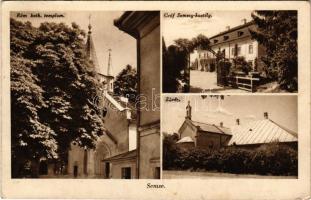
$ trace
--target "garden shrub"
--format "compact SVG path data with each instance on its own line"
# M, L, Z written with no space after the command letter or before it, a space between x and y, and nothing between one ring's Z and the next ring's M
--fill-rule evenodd
M275 175L286 175L297 176L298 172L298 151L288 146L276 143L261 145L259 148L251 149L245 149L237 147L229 147L224 149L216 150L202 149L194 148L186 150L177 148L175 160L169 163L171 163L170 169L189 170L202 171L200 170L213 171L241 174L241 173L246 174ZM164 157L164 163L166 162Z

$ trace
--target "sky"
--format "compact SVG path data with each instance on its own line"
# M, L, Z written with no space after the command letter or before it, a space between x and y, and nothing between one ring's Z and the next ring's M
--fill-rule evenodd
M275 122L297 133L298 125L297 119L298 115L297 110L297 96L289 95L288 96L282 95L276 95L272 96L268 95L251 95L244 96L246 95L225 96L223 101L213 97L208 96L203 100L200 95L179 96L169 95L165 95L162 101L162 108L166 112L162 112L161 121L161 128L163 132L172 133L177 132L185 119L187 102L190 101L192 108L192 120L202 122L219 125L222 121L225 128L235 125L237 117L239 118L241 124L251 122L249 121L264 119L264 112L268 112L269 118ZM176 97L181 101L166 101L167 97L171 100Z
M194 18L186 17L177 17L177 14L180 13L193 14L197 12L193 11L181 11L183 12L175 11L163 11L162 30L162 34L165 40L166 46L172 45L175 39L182 38L186 38L190 39L200 34L204 34L205 36L210 37L218 33L226 30L226 26L234 27L243 24L242 19L246 19L247 21L251 21L251 11L201 11L196 13L201 14L207 13L211 15L211 17L192 17ZM174 18L170 17L166 17L171 14L175 13Z
M104 12L95 12L93 11L89 12L85 12L57 12L57 14L62 14L65 16L62 18L47 18L43 17L39 18L30 17L30 13L34 14L39 12L22 12L27 14L26 18L17 17L17 12L10 13L12 17L20 21L30 21L33 26L37 27L43 22L54 22L58 23L62 22L71 26L71 23L74 22L80 26L80 28L88 32L88 25L90 20L92 27L92 36L95 47L97 58L101 69L101 73L105 74L107 73L108 57L108 48L112 49L112 59L113 75L117 75L127 64L129 64L136 68L136 40L132 37L119 29L113 25L114 19L118 19L124 12L110 12L112 11ZM50 12L47 14L53 14L56 12ZM40 12L41 16L43 16L43 12Z

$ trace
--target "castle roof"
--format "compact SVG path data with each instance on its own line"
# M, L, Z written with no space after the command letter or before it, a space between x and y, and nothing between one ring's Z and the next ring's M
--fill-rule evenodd
M250 32L250 28L251 30L255 30L256 28L256 24L255 26L254 21L251 21L244 24L237 26L225 31L219 33L209 38L210 42L211 40L211 45L214 46L219 44L231 42L235 40L240 39L247 38L251 36Z

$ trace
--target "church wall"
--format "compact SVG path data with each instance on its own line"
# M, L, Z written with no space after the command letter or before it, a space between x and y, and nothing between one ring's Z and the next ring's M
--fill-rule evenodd
M137 127L136 123L134 124L135 123L131 123L129 127L129 151L133 150L137 148Z
M156 167L160 167L160 161L159 163L160 157L160 128L159 126L153 127L155 126L144 129L139 133L141 134L140 141L140 165L139 178L155 178L154 176L154 172Z
M80 147L76 144L77 145L71 144L71 150L69 151L68 160L68 174L73 176L74 174L74 167L77 166L78 176L83 176L84 174L84 149Z
M217 134L210 133L208 132L203 132L199 131L198 134L197 141L197 145L195 146L200 147L214 149L219 149L221 146L221 135Z
M140 93L143 97L141 103L140 125L142 125L154 122L160 119L160 110L159 106L160 98L159 96L160 92L160 35L160 27L158 26L140 40L140 85ZM151 23L156 23L158 20L154 20L155 21ZM155 97L158 96L158 98Z
M107 113L104 119L105 127L112 135L117 141L117 152L112 152L112 156L116 154L118 154L126 152L129 150L129 123L127 119L126 112L124 111L120 112L114 105L109 104L108 105L106 101L105 106L107 109Z
M140 61L140 94L145 97L139 100L147 100L140 103L140 128L139 132L140 138L139 145L140 143L139 152L139 178L155 178L154 176L156 167L160 167L160 133L159 129L160 111L160 62L160 35L159 16L151 21L149 23L146 27L156 27L142 37L139 42ZM142 32L147 32L147 30L142 30Z
M180 135L180 139L181 139L185 137L189 137L187 136L191 137L195 144L195 147L197 142L196 131L192 129L189 125L185 125L185 127L182 131L181 129Z
M129 167L131 168L131 179L135 179L137 178L136 171L136 159L130 159L132 160L116 161L112 161L111 164L111 171L110 178L115 179L121 179L122 177L122 168Z

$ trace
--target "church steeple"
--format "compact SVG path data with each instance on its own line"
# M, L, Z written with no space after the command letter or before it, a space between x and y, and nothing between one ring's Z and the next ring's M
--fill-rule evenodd
M111 51L113 50L109 49L108 48L109 55L108 56L108 60L107 75L109 76L113 76L112 64Z
M96 72L99 73L100 71L99 64L97 58L94 44L92 38L92 26L90 22L90 17L92 16L89 16L89 21L88 30L89 28L86 44L86 52L89 59L93 62L94 66Z
M190 105L190 101L188 101L188 104L186 108L186 117L184 118L191 120L191 113L192 107Z

